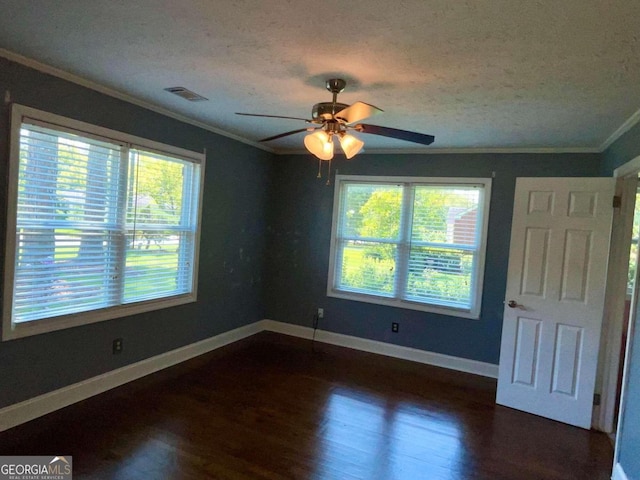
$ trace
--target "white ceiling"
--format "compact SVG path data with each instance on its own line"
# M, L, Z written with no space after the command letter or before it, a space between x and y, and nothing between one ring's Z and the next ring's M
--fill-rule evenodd
M332 99L324 87L325 79L339 75L350 83L338 100L349 104L359 100L376 105L386 111L368 121L374 124L434 134L437 141L429 147L362 134L367 151L479 148L554 149L598 149L640 109L640 0L356 0L346 1L258 0L142 0L120 1L88 0L0 0L0 47L105 86L250 141L306 126L300 121L237 117L233 112L250 112L310 118L312 104ZM165 92L163 88L182 85L208 98L209 102L191 103ZM275 152L300 151L303 133L270 143Z

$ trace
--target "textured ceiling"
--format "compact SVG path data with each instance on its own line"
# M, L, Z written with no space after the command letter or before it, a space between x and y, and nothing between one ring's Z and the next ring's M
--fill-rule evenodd
M310 117L312 104L332 98L324 88L325 79L338 75L350 82L338 101L351 104L358 99L384 109L370 123L436 135L436 142L429 147L362 134L367 151L410 149L414 151L457 148L548 148L597 149L640 108L640 0L467 0L400 0L304 1L296 0L226 1L196 0L146 1L62 0L56 1L0 0L0 47L130 95L251 141L306 126L300 121L236 117L235 111ZM162 89L182 85L210 99L206 102L190 103ZM270 143L277 152L301 150L303 133Z

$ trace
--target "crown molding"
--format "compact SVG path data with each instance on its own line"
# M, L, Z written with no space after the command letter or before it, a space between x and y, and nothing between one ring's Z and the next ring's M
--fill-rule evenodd
M423 155L436 154L561 154L565 154L569 153L578 154L584 154L601 153L600 148L580 147L530 147L498 148L485 147L483 148L439 148L435 149L421 148L401 149L403 150L385 149L365 150L358 155L365 155L392 154L396 155L419 154ZM307 150L301 149L289 150L277 149L272 152L278 155L293 155L310 154ZM336 152L336 155L344 155L340 152Z
M617 129L606 139L600 147L600 152L603 152L617 140L628 131L640 122L640 109L639 109L633 114Z
M0 48L0 57L33 69L79 85L112 97L135 105L185 123L231 139L271 153L276 153L273 149L265 145L228 132L208 124L174 112L166 108L103 85L93 81L69 72L21 55L2 48Z

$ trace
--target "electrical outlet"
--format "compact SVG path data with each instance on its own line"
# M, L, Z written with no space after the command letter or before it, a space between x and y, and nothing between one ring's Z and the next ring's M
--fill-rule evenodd
M392 327L391 329L393 333L398 333L399 331L399 323L395 322L392 323Z
M318 308L317 315L319 319L323 319L324 317L324 309L322 308Z
M123 350L123 339L121 338L117 338L113 340L112 347L112 353L114 354L118 354L122 352Z

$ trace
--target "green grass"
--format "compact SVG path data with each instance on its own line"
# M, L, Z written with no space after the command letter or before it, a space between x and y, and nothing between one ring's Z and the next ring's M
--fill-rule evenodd
M171 245L166 248L160 249L156 246L147 249L134 249L127 252L124 292L125 301L131 301L143 296L160 296L173 293L177 288L177 275L179 254L177 245ZM52 283L50 287L52 300L70 305L74 304L80 307L89 300L74 295L72 289L79 287L86 288L85 294L89 296L104 294L103 288L106 282L110 281L108 272L101 266L83 268L79 265L71 270L73 275L81 275L81 278L74 278L60 274L59 279ZM67 268L69 264L78 258L79 245L74 248L67 245L57 247L54 253L53 267ZM39 311L44 312L42 305L25 305L17 308L18 317L27 316ZM22 285L28 287L28 280L24 279ZM18 286L20 283L20 275L18 271Z
M160 250L151 248L147 250L130 250L127 255L125 285L125 300L130 300L141 296L173 291L177 288L178 250L176 245L172 250Z

